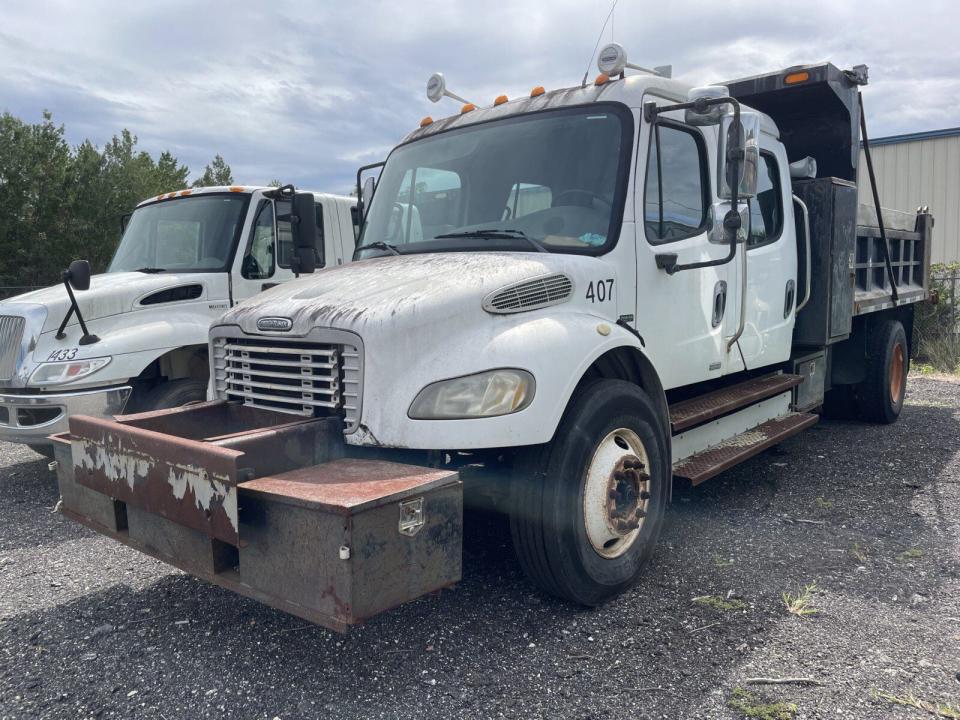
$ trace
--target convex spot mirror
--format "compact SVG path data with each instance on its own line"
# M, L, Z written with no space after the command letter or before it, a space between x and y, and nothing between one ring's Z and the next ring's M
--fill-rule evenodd
M719 128L718 153L718 197L725 199L732 199L732 188L737 184L739 198L748 198L756 196L760 158L760 115L753 112L741 112L739 126L731 113L721 117ZM735 162L739 150L740 162ZM738 177L734 177L736 169Z
M79 291L85 291L89 289L90 285L91 271L89 262L86 260L74 260L70 265L68 269L64 274L64 279L69 282L72 288Z
M372 176L368 176L364 182L361 194L361 202L363 210L363 214L365 215L369 212L369 208L375 189L375 178Z

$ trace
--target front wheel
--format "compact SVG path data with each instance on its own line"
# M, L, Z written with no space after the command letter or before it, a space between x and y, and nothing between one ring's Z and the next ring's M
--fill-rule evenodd
M142 394L135 394L131 399L125 411L128 414L174 408L183 406L193 402L206 400L207 380L179 379L162 383Z
M532 450L519 462L513 485L511 531L516 553L526 574L545 592L585 605L597 605L631 586L650 557L662 526L672 473L660 419L649 396L637 386L621 380L600 380L579 390L572 400L552 442Z

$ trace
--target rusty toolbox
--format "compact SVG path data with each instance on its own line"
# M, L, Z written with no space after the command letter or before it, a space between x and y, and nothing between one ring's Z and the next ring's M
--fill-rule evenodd
M334 418L296 418L231 402L218 401L107 420L80 416L70 418L70 432L53 436L64 515L194 575L339 632L398 605L457 582L461 575L463 489L457 473L386 461L345 457L341 420Z

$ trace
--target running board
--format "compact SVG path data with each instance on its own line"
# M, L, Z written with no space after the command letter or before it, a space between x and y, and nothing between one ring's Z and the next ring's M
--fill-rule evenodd
M683 431L789 390L803 382L801 375L787 374L773 374L759 377L677 403L670 406L669 411L673 435Z
M771 447L815 424L819 418L817 414L801 413L789 413L783 416L769 420L749 430L730 438L715 446L678 461L673 468L674 476L690 480L693 485L697 485Z

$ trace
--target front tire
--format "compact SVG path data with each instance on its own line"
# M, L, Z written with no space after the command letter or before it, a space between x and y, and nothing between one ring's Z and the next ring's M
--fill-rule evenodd
M141 395L134 395L125 411L128 414L180 407L193 402L206 400L207 380L181 379L164 382Z
M586 606L598 605L632 585L650 557L662 527L672 473L660 418L649 396L637 386L621 380L599 380L576 392L551 443L532 450L519 462L513 484L511 532L517 556L527 576L545 592Z
M866 373L863 382L856 386L855 394L860 417L865 421L885 424L893 423L899 417L905 397L909 359L907 340L903 326L899 321L890 319L878 323L871 329L867 339Z

